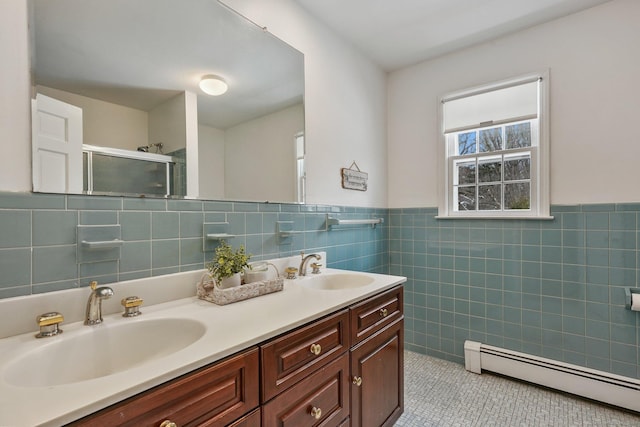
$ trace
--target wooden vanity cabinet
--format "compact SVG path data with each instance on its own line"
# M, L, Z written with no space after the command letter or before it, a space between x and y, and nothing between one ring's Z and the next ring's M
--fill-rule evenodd
M105 427L118 426L129 426L133 427L148 426L158 427L164 420L170 420L180 427L197 426L224 426L234 422L259 405L259 355L257 347L200 369L125 400L71 424L75 426ZM250 418L246 423L237 425L251 427L256 426L254 416L252 425Z

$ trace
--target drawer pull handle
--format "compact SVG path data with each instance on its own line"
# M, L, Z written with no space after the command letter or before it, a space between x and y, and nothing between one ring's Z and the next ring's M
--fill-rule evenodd
M386 308L383 308L379 310L380 317L384 317L383 318L387 316L388 314L388 312Z
M320 419L322 415L322 411L321 409L316 407L312 407L310 411L310 415L315 419L318 420Z
M312 344L310 347L310 352L315 355L317 356L318 355L321 353L322 349L320 344Z
M352 379L352 383L357 386L360 387L362 384L362 378L358 376L354 376Z
M162 422L159 427L177 427L177 424L169 420L166 420Z

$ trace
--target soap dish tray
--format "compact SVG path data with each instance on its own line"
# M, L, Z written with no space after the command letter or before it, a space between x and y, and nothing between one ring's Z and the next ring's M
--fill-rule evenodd
M205 273L200 281L197 285L197 294L198 298L220 305L225 305L240 301L283 290L284 278L280 277L274 279L255 282L230 288L223 289L218 287L210 276Z

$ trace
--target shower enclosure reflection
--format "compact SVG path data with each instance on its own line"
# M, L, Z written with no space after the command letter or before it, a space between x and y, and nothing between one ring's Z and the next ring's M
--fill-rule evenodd
M133 151L83 145L83 192L90 194L118 193L123 194L141 194L165 197L173 195L182 196L186 195L186 183L184 150L167 155L137 151Z

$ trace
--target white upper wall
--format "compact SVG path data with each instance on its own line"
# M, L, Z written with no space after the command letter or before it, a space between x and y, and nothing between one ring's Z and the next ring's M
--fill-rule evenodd
M307 204L334 204L352 206L385 207L387 200L386 121L386 74L352 47L347 44L291 0L223 0L223 2L297 49L305 55L305 123L307 183ZM341 189L340 168L350 166L355 160L361 169L369 174L368 192Z
M30 191L32 187L31 183L30 102L30 88L27 23L27 0L1 0L0 5L0 60L2 64L0 68L0 147L2 147L2 156L0 156L0 191Z
M313 203L384 207L387 199L386 124L386 74L353 48L348 46L291 0L227 0L228 4L305 54L305 108L307 152L307 203ZM0 191L29 191L31 187L31 162L27 9L26 0L1 0L0 5L0 57L2 61L0 85L0 138L3 148L3 155L0 161ZM369 174L369 190L365 192L341 189L340 168L349 166L354 160Z
M389 207L434 207L438 205L438 170L437 145L440 140L438 136L438 97L446 93L531 72L550 69L550 84L551 204L640 202L637 161L640 156L640 138L634 128L639 113L640 87L640 59L638 43L640 39L640 0L615 0L603 5L489 42L391 73L388 85L388 117Z
M614 0L597 7L487 43L392 73L385 93L386 74L315 20L291 0L224 0L231 6L305 54L305 108L308 163L308 203L401 207L437 206L437 98L444 93L529 72L550 69L551 97L551 200L552 204L631 202L640 201L640 191L635 181L640 144L633 128L638 111L640 63L637 42L640 38L640 2L633 0ZM0 4L0 56L3 62L0 83L0 139L3 149L0 165L0 191L29 191L31 187L30 123L27 16L26 0L3 0ZM365 192L345 190L340 187L339 170L354 161L369 174L369 190Z
M235 200L266 201L265 194L269 194L270 202L291 201L296 200L296 169L295 136L301 132L304 121L302 104L298 104L227 129L224 134L225 142L224 156L225 172L224 178L225 198Z
M198 137L199 141L198 145L199 177L199 194L202 198L214 200L223 199L225 195L224 191L225 173L225 142L224 131L208 126L198 125Z
M170 153L177 150L186 148L186 93L184 92L171 98L148 112L148 131L149 135L148 140L149 144L163 143L163 153ZM137 145L146 145L147 141ZM156 152L153 148L150 152Z

